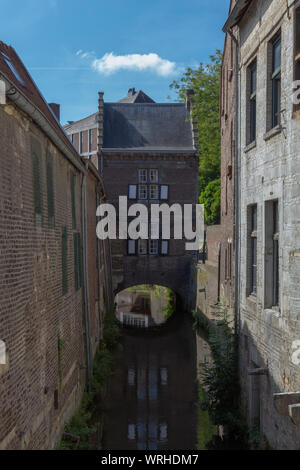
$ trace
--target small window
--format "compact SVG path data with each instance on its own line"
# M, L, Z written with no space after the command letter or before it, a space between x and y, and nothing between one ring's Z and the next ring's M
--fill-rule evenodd
M138 241L138 254L141 255L146 255L147 253L147 244L148 240L140 239Z
M281 104L281 36L279 36L272 42L272 74L271 78L272 82L272 127L275 127L280 124Z
M150 185L150 199L158 199L159 197L159 189L158 185Z
M169 199L168 198L168 191L169 189L167 185L162 185L161 188L161 192L160 199L165 200Z
M79 151L80 155L83 151L83 133L81 130L80 135L80 140Z
M167 255L168 253L169 245L169 241L165 240L164 239L161 243L161 254L163 255Z
M267 201L265 204L265 308L278 307L279 305L279 221L278 200L273 201Z
M248 246L249 252L248 263L248 294L256 295L257 287L257 205L249 206L248 221Z
M94 130L90 129L89 128L88 134L89 144L88 142L89 150L87 151L92 152L92 131Z
M256 93L257 71L257 65L255 61L249 68L249 89L250 93L249 98L249 134L248 143L255 141L256 137Z
M157 255L158 253L158 240L150 240L149 243L149 251L150 255Z
M3 58L5 62L12 72L17 79L23 87L25 87L25 83L24 81L19 74L12 63L10 58L0 51L0 53Z
M158 183L158 170L156 169L150 169L150 178L149 176L150 183Z
M147 170L145 169L140 169L139 172L139 183L147 183Z
M128 240L128 254L130 255L134 255L136 252L136 241L134 240Z
M147 185L141 184L139 186L139 199L143 200L147 199Z
M129 185L129 199L136 199L137 197L137 186L135 185Z

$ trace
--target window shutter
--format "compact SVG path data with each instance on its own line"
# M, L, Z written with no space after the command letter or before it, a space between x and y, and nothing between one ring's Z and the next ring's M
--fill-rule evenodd
M135 185L129 185L129 199L136 199L137 197L137 186Z
M168 253L168 241L162 241L161 244L161 254L163 255L167 255Z
M128 240L128 254L130 255L135 254L136 250L135 249L136 244L135 240Z
M73 172L71 172L70 178L71 192L71 196L72 214L72 228L75 229L76 227L76 217L75 198L75 176Z
M35 221L42 223L42 203L41 180L41 167L42 151L40 143L35 139L32 138L31 144L32 148L32 161L33 181L34 201L34 205Z
M53 165L53 158L52 156L49 152L47 155L46 171L47 173L47 189L48 211L48 224L49 228L54 228L55 215L54 204L54 198Z
M62 291L63 295L67 293L68 289L67 267L67 227L63 227L62 234Z
M163 200L167 200L168 198L168 189L169 189L167 185L162 185L161 188L161 193L160 198Z

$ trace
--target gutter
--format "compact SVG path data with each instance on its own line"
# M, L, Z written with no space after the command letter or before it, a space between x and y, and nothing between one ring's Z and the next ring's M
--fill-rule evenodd
M235 323L235 332L236 348L238 351L238 338L240 327L240 304L239 300L240 296L239 274L240 236L240 188L239 184L240 180L239 153L239 110L240 106L239 85L239 61L240 47L238 39L229 28L225 29L225 24L223 31L229 34L235 45L235 71L234 69L235 77L235 157L234 180L234 205L235 209L234 216L234 229L235 251L235 280L234 284L235 296L234 302L235 308L234 325Z
M0 73L1 79L5 82L6 90L13 90L13 93L8 95L9 99L14 103L24 112L29 115L32 119L44 132L47 136L53 143L67 158L81 173L84 173L86 170L79 157L77 158L71 150L63 140L58 135L57 131L43 113L39 109L36 105L31 102L1 71Z

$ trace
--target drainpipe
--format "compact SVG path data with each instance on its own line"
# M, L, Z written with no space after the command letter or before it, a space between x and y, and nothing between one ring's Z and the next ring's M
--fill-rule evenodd
M234 187L234 205L235 209L234 218L235 254L235 282L234 286L235 294L235 317L234 321L235 325L236 347L238 351L238 339L240 324L240 296L239 273L240 240L240 235L239 231L240 227L240 184L239 186L240 178L239 153L239 108L240 104L239 87L239 56L240 52L239 41L230 29L226 29L224 32L229 34L235 45L235 119L235 154Z
M82 200L82 235L83 257L83 264L84 286L83 285L84 293L84 309L86 344L87 366L87 387L89 392L91 386L92 366L92 361L90 339L90 314L89 310L88 287L88 278L87 255L87 247L86 224L86 173L83 174L81 190L82 190L81 196ZM87 163L86 168L87 170Z

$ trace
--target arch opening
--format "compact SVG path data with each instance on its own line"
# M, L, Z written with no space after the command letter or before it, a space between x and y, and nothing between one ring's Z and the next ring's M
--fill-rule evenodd
M148 328L160 326L170 319L176 311L180 302L180 297L173 290L166 286L149 284L141 284L126 288L118 292L115 297L116 313L117 318L123 326L134 328Z

